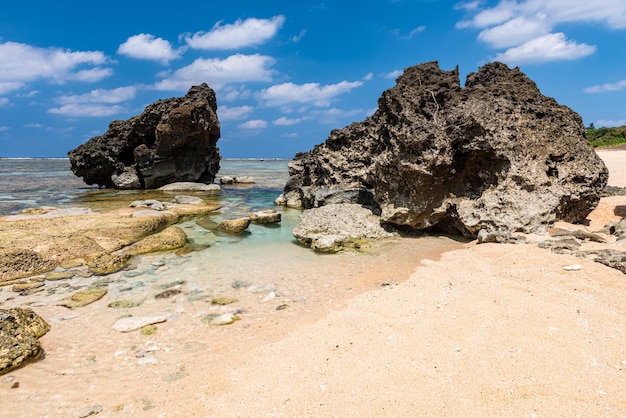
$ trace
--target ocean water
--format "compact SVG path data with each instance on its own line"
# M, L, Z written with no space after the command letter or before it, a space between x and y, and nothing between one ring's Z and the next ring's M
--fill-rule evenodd
M181 283L189 304L214 297L234 297L245 303L247 319L263 317L278 306L289 304L303 305L316 301L320 303L307 305L307 309L345 297L355 291L368 289L383 283L396 283L406 279L423 258L435 259L443 252L459 248L461 244L454 239L443 236L424 236L416 238L391 238L372 243L371 250L363 252L350 251L329 255L321 255L297 243L291 232L299 220L301 211L282 207L275 207L273 201L280 193L288 177L286 160L223 160L218 178L224 175L253 177L256 183L251 186L223 186L220 195L210 198L220 204L220 210L188 220L179 225L198 250L181 256L169 252L140 256L129 269L112 274L109 294L114 299L154 300L150 293L171 283ZM70 172L68 159L22 159L16 160L0 160L0 216L14 214L25 208L46 206L61 207L88 207L95 211L113 209L137 199L172 197L152 191L119 191L87 186ZM281 212L282 222L271 225L252 225L241 236L231 236L215 231L215 225L223 220L244 216L253 211L272 208ZM0 305L4 299L11 300L8 292L0 292ZM20 298L9 303L18 304ZM191 309L180 306L181 311Z

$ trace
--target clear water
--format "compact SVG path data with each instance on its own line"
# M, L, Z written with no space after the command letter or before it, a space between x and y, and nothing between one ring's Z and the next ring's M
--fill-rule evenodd
M183 282L183 305L177 310L198 313L211 304L202 303L219 296L236 297L240 302L230 309L244 310L248 320L269 315L281 304L291 304L290 312L318 310L328 303L384 283L397 283L407 278L423 258L435 259L443 252L459 248L460 243L447 237L393 238L373 243L369 252L348 251L332 255L320 255L298 244L290 233L299 220L300 211L274 206L273 201L279 194L288 177L286 160L224 160L219 175L252 176L256 182L253 186L224 186L220 195L212 198L220 204L220 209L207 215L188 220L180 225L187 234L189 241L203 249L180 256L173 253L163 253L144 256L134 261L131 269L112 274L109 292L113 299L138 300L145 301L140 309L150 314L150 304L157 304L153 294L168 283ZM128 205L130 201L143 198L172 198L154 191L128 191L102 190L86 186L70 172L68 159L29 159L25 160L0 160L0 216L15 213L25 208L44 206L67 207L80 206L99 211ZM282 213L282 222L274 225L251 225L242 236L231 236L219 233L212 227L224 219L232 219L247 215L250 211L274 208ZM0 305L5 299L17 305L22 299L11 300L10 292L0 292Z

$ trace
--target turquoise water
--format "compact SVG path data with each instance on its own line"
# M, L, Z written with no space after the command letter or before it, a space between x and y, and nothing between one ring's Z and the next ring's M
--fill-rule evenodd
M251 186L224 186L218 196L208 198L219 203L220 209L203 216L189 219L178 225L185 230L188 239L198 250L182 255L167 252L138 257L127 269L110 275L109 293L112 299L144 301L139 309L151 314L153 310L173 309L177 312L195 312L199 315L212 305L205 303L215 297L234 297L240 302L222 309L244 313L248 324L272 314L277 307L289 305L291 313L322 309L331 302L384 283L397 283L406 279L423 258L436 259L442 252L459 248L459 243L447 237L393 238L373 243L370 252L347 251L331 255L321 255L298 244L290 232L299 221L300 211L272 205L288 178L287 160L224 160L218 178L224 175L253 177L257 183ZM88 207L94 210L104 210L127 205L129 201L141 198L172 198L162 192L160 196L150 191L130 191L102 190L86 186L70 172L68 160L32 160L0 160L0 215L16 213L25 208L44 206L67 207ZM223 220L246 216L252 211L272 208L281 211L282 221L277 225L252 225L240 236L223 235L213 227ZM157 302L153 293L175 282L183 293L173 302ZM0 292L0 305L5 300L12 304L27 302L29 298L12 300L11 292ZM79 279L75 285L85 285L98 278Z
M140 197L143 192L121 192L113 190L100 190L96 187L86 185L81 179L72 174L69 159L0 159L0 216L16 213L23 209L32 207L51 206L55 207L86 206L98 196L112 197L135 193ZM288 160L232 160L228 159L221 162L221 169L217 176L252 176L256 183L252 186L244 188L236 187L225 187L221 195L223 199L233 204L237 202L253 207L271 205L273 201L280 193L288 177L287 170Z

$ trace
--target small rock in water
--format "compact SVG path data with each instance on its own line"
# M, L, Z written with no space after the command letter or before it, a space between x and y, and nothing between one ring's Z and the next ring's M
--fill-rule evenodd
M571 265L563 266L562 269L568 271L578 271L582 269L582 266L578 264L573 264L575 265Z
M120 332L128 332L136 330L142 328L147 325L165 322L167 318L163 316L139 316L137 317L127 317L117 320L113 326L113 329Z
M156 364L158 363L158 359L156 357L152 356L145 356L138 359L137 362L138 365L141 366Z
M108 307L113 308L118 308L123 309L135 307L140 305L140 302L129 301L125 300L119 300L117 301L109 302Z
M53 281L66 279L70 279L74 276L74 272L72 271L51 271L53 272L48 272L43 278L47 281Z
M239 300L235 298L225 297L219 297L217 298L213 298L211 302L212 304L217 305L227 305L238 302Z
M179 204L200 204L204 202L204 200L198 197L194 196L174 196L174 201Z
M249 286L249 283L245 281L239 280L237 280L231 284L232 288L236 289Z
M159 284L159 288L166 289L176 286L177 286L187 283L183 280L178 280L180 281L176 281L167 283L160 285Z
M226 313L221 315L213 314L206 315L202 320L204 322L208 322L209 325L218 326L228 325L233 323L236 321L241 319L240 317L234 314L230 313Z
M79 418L85 418L90 416L95 415L101 412L102 412L102 407L99 405L97 405L93 407L85 410L79 415Z
M268 302L277 298L277 296L275 292L271 292L262 298L260 302L263 303L264 303Z
M82 307L92 303L100 299L107 293L107 289L98 287L94 287L83 291L79 291L73 294L70 298L63 301L59 306L64 306L71 309Z
M172 297L182 293L182 290L178 289L168 289L156 295L155 294L155 299L163 299Z

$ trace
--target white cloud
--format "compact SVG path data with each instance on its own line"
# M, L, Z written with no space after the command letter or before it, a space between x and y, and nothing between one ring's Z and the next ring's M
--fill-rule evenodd
M366 74L362 79L362 80L367 81L372 80L373 78L373 73L369 72L371 73Z
M8 106L10 102L8 98L0 98L0 107Z
M587 93L600 93L605 92L618 91L626 89L626 79L619 81L615 83L606 83L602 85L597 85L586 88L583 90Z
M219 22L208 32L197 32L190 36L185 37L185 40L190 47L195 49L212 50L221 50L234 49L262 44L273 37L282 26L285 20L285 16L279 15L269 19L263 19L251 18L244 20L237 20L236 23L223 25Z
M422 25L420 25L412 30L408 35L407 38L411 38L417 34L418 34L426 30L426 26Z
M0 132L7 131L11 128L8 126L0 126Z
M122 107L117 105L113 106L109 106L100 104L71 103L73 104L67 104L60 107L48 109L48 113L76 117L106 117L121 113L126 110Z
M319 110L310 112L310 114L316 118L320 123L330 125L346 124L346 119L350 118L359 119L359 120L371 114L369 109L358 109L346 110L335 108L328 108L330 109Z
M257 119L255 120L250 120L239 125L240 128L247 129L263 129L267 127L268 123L264 120Z
M12 91L23 87L26 83L41 79L46 79L58 83L63 83L69 80L73 80L90 82L97 81L112 74L112 70L108 68L101 68L100 66L110 61L101 51L80 51L74 52L57 48L40 48L21 43L11 42L0 43L0 91ZM95 68L84 69L83 66L95 66Z
M117 51L120 54L139 59L144 59L158 61L164 64L168 64L170 60L180 58L184 52L185 48L174 49L169 41L159 38L155 38L154 35L142 33L130 37L123 43L119 47Z
M29 124L25 124L24 127L29 128L34 128L39 129L44 128L44 125L39 123L27 123Z
M294 43L296 43L300 41L306 35L307 31L306 29L302 29L299 33L298 35L293 35L290 37L290 41Z
M394 71L384 74L381 75L385 78L391 79L395 79L399 77L399 76L403 74L403 71L401 70L394 70Z
M136 88L132 86L127 87L122 87L114 89L97 89L85 94L79 95L68 95L59 97L55 99L56 102L63 105L67 104L90 103L96 103L109 104L118 103L130 100L134 98L136 94Z
M272 124L279 126L290 126L298 124L304 120L304 118L294 118L280 117L272 122Z
M599 120L593 125L598 128L601 127L617 127L626 125L626 119L623 119L619 120Z
M19 89L25 85L25 83L21 82L4 82L0 81L0 94L4 94Z
M243 106L234 107L222 106L218 107L218 115L219 119L223 121L230 120L234 120L243 119L247 118L249 114L254 110L252 106L245 105Z
M481 29L478 39L497 49L511 48L498 56L511 62L544 62L556 60L569 60L581 58L595 52L595 47L581 42L571 41L561 32L556 32L555 28L560 25L576 23L603 23L614 29L626 29L626 2L621 0L501 0L493 7L481 8L481 3L471 2L457 5L457 9L462 9L475 16L457 23L456 28L466 28L471 27Z
M258 54L250 55L236 54L223 59L212 58L208 59L198 58L190 65L181 68L168 75L164 80L156 83L155 88L159 90L186 90L195 85L205 82L215 89L219 89L228 83L262 81L267 82L271 81L275 71L269 68L276 62L272 57Z
M589 55L595 53L596 47L585 44L577 44L576 42L567 40L563 33L554 33L530 41L517 47L511 48L504 52L497 55L496 60L501 61L510 65L517 65L523 63L540 63L557 60L575 60Z
M551 27L544 17L538 16L533 18L519 17L510 20L500 25L481 31L477 38L495 48L506 48L519 45L550 33Z
M244 100L251 96L251 91L245 88L245 86L240 86L237 88L230 86L225 86L220 92L220 96L218 100L228 102L234 101L239 99Z
M328 106L335 97L341 94L346 93L364 84L360 81L351 82L345 81L336 84L324 85L323 86L318 83L308 83L300 85L294 84L290 82L277 85L259 91L256 95L257 99L262 101L269 106L279 106L291 103L309 103L318 106Z

